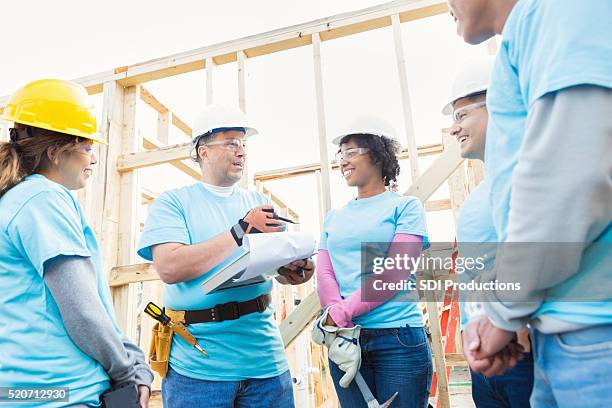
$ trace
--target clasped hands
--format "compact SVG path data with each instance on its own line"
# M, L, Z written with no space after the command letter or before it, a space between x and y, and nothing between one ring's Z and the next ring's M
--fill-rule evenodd
M471 320L463 332L463 342L464 354L469 365L473 371L478 372L490 377L490 376L503 374L507 369L515 367L518 361L523 358L524 349L517 341L516 333L498 328L493 325L487 316L481 315Z

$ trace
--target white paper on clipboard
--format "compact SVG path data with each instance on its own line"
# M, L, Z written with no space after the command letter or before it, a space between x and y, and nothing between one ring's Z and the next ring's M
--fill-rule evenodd
M267 275L284 265L296 260L308 258L315 253L316 245L316 241L311 234L303 232L280 232L278 233L252 234L245 235L243 239L243 246L249 253L249 264L243 274L235 281L238 282L250 279L260 275Z

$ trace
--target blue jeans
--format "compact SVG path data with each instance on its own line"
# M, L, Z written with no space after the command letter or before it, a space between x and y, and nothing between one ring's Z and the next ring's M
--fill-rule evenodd
M534 388L531 399L531 405L538 408L608 407L612 406L612 386L610 382L612 378L612 325L605 326L594 326L575 331L558 334L545 334L536 330L532 330L532 340L535 364L535 379Z
M534 377L534 366L532 353L525 353L524 359L518 362L516 367L507 371L502 375L487 377L485 375L471 371L472 385L472 396L477 408L530 408L529 402L533 387Z
M427 408L433 370L431 352L425 328L420 327L407 327L380 329L362 329L360 339L362 354L362 361L360 371L373 394L381 404L390 398L395 392L399 392L391 407L396 408ZM355 381L351 382L348 388L339 387L339 380L345 374L330 360L330 371L339 400L343 408L351 408L368 407Z
M294 404L291 374L288 371L276 377L261 379L250 379L239 381L212 381L195 379L180 375L170 367L167 374L162 383L162 395L164 407L171 408L193 408L197 407L220 408L293 408Z

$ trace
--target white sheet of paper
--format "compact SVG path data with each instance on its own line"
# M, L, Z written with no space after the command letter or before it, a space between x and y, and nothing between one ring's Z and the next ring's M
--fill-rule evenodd
M243 245L246 250L250 251L249 258L250 256L249 265L245 272L237 281L243 281L261 275L268 275L276 271L280 267L285 265L293 261L310 257L315 253L316 246L316 242L314 238L311 234L303 232L280 232L278 233L271 233L249 234L244 236L243 241Z

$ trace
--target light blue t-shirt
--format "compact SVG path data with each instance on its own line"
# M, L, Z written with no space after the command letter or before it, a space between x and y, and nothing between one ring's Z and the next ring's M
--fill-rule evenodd
M98 292L103 304L117 331L109 288L103 275L98 246L93 232L84 219L81 207L66 188L35 173L7 192L0 200L0 373L0 387L69 387L69 402L59 403L21 403L15 405L55 407L77 404L99 405L99 396L110 387L109 378L102 366L84 353L69 338L56 303L43 280L44 263L60 255L90 257L96 269Z
M491 181L490 200L495 228L501 242L506 241L510 208L511 180L525 133L529 110L536 100L547 94L570 87L585 84L612 88L612 25L609 20L612 13L612 3L608 0L590 0L586 2L571 0L519 0L508 17L502 33L503 39L495 64L487 97L489 116L485 154L486 172ZM580 324L612 324L612 311L607 303L597 302L559 302L545 301L535 315L548 314L558 319ZM576 283L597 282L605 270L601 265L612 265L612 255L608 251L607 259L602 259L606 252L599 251L596 259L584 259L579 273L548 292L557 299L577 288ZM612 225L597 241L612 242ZM558 137L571 136L562 134Z
M487 270L491 268L494 262L497 239L493 222L489 200L489 186L488 179L484 179L469 195L463 203L457 222L456 234L457 236L459 256L465 258L472 258L483 257L485 260L483 269ZM460 321L462 330L469 321L469 315L476 306L473 302L466 304L466 302L460 302L461 319ZM477 274L482 272L474 269L466 270L461 277L462 281L468 282L475 278Z
M362 275L362 243L387 243L380 252L384 257L395 234L411 234L423 237L423 244L425 248L429 247L425 213L420 202L416 197L402 196L393 192L387 191L372 197L350 201L343 208L331 210L327 215L319 246L320 249L328 251L342 297L346 298L360 288ZM393 328L408 325L412 327L423 327L423 319L421 311L416 301L388 301L368 312L353 318L353 323L358 324L365 328ZM399 291L393 298L405 298L408 293ZM414 293L410 298L418 299Z
M280 333L273 316L273 307L269 306L263 313L252 313L235 320L193 324L188 329L210 356L205 357L177 335L173 337L170 361L171 367L180 374L197 379L217 381L236 381L252 378L268 378L282 374L288 369ZM158 244L175 242L190 245L206 241L229 229L252 208L270 203L261 193L236 188L230 197L221 197L206 189L202 183L194 184L165 192L151 205L139 247L138 254L145 259L152 260L151 248ZM239 248L232 256L203 275L193 280L164 286L164 307L175 310L195 310L212 308L216 305L236 301L246 301L271 291L272 287L271 281L204 294L201 284L205 278L218 271L241 252Z

